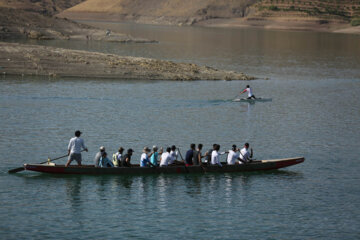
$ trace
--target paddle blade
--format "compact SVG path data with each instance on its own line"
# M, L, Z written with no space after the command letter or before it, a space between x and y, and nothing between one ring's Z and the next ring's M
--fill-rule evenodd
M25 169L24 167L18 167L20 168L11 169L7 172L10 173L16 173L22 171L26 170Z

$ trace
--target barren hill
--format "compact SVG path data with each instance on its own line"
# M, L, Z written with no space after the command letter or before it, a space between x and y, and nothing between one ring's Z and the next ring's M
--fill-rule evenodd
M134 20L140 22L147 22L175 24L179 24L183 23L191 25L199 21L212 18L226 18L243 17L248 13L246 12L247 8L258 1L254 0L171 0L88 0L67 10L59 15L62 16L76 19L87 18L99 18L113 20Z
M323 30L350 27L350 21L355 25L360 24L360 0L277 0L169 0L88 0L66 10L58 15L72 19L92 19L120 21L133 21L142 23L159 24L177 24L213 26L263 26L272 25L293 29L297 29L315 28L320 26Z

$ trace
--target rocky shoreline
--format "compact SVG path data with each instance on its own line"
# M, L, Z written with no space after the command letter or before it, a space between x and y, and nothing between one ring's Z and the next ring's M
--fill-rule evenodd
M170 61L166 61L147 58L118 56L118 55L67 49L44 46L14 43L0 42L0 73L3 75L16 75L47 76L57 78L71 77L92 78L122 79L131 80L175 80L180 81L203 80L252 80L256 78L242 73L220 70L210 67L187 63L177 63Z

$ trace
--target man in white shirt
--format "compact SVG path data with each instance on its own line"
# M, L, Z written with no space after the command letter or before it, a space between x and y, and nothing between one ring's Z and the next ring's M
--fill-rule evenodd
M172 148L168 147L166 148L166 152L164 152L161 156L160 163L160 167L164 167L168 166L169 163L171 159L170 153L171 149Z
M243 162L250 162L253 160L251 159L253 156L253 152L252 147L249 152L249 143L245 143L244 146L245 147L240 150L240 158L242 161Z
M252 99L250 98L256 99L255 95L252 93L252 90L248 84L246 87L240 94L247 92L248 92L248 98L246 99Z
M80 137L81 133L78 129L75 133L75 137L71 138L69 142L68 149L68 153L69 157L67 162L65 166L68 167L73 160L76 160L79 166L81 166L82 157L81 156L82 149L86 151L88 151L84 144L84 140L81 138Z
M170 156L171 158L168 164L169 164L169 165L174 163L177 162L178 155L178 151L176 151L176 146L174 145L172 145L170 153Z
M232 145L232 149L228 151L230 152L229 153L227 159L227 164L229 165L233 165L237 162L235 161L240 159L239 157L239 153L237 147L236 149L236 145Z
M220 161L220 155L222 155L226 153L227 152L223 152L219 153L218 151L220 150L220 146L221 145L217 144L216 145L213 151L212 150L211 159L211 165L217 165L221 167L222 167L222 165Z

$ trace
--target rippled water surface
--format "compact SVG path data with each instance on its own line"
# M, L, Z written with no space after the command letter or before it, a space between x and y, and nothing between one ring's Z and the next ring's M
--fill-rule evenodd
M360 134L360 37L354 35L296 32L285 32L243 29L215 29L163 27L101 23L92 23L138 36L159 40L159 44L129 44L43 41L43 44L137 56L145 56L182 62L187 61L210 66L245 72L257 76L271 78L267 80L257 80L250 83L258 97L272 98L271 102L251 104L231 101L247 83L239 81L158 82L87 79L57 79L21 77L0 77L0 239L118 239L122 238L145 239L359 239L360 207L359 151ZM99 146L104 145L109 153L114 153L119 146L135 148L133 161L138 163L143 146L177 144L184 154L191 142L203 143L206 150L216 141L225 151L233 144L241 145L247 140L253 146L256 159L264 159L305 156L306 162L280 171L264 173L211 174L197 175L105 176L56 176L23 172L12 175L7 174L7 170L20 166L24 163L36 163L65 154L68 141L76 129L80 129L90 151L83 154L84 162L90 164Z

